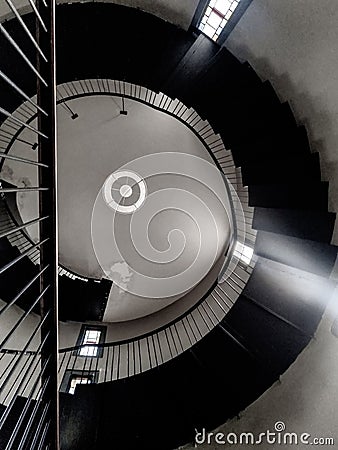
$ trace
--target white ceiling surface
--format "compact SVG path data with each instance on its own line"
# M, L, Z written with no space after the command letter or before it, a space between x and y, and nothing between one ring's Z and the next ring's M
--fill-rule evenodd
M93 250L90 231L91 216L95 200L105 180L110 174L136 158L153 153L179 151L209 159L209 155L198 139L182 124L175 119L142 104L126 100L127 116L119 115L121 101L108 97L88 97L83 99L74 100L69 103L72 109L79 114L79 118L73 121L65 110L59 110L58 118L59 152L59 236L60 260L78 273L100 276L101 272ZM181 296L158 300L147 300L120 290L121 284L113 286L103 320L108 321L130 320L156 311L171 303ZM176 227L179 215L172 212L171 216L167 215L164 223L160 217L152 231L153 245L163 251L168 230ZM129 228L120 228L121 235L116 236L121 243L129 241ZM152 275L160 276L161 266L152 264L148 269ZM171 266L173 272L182 271L179 257ZM225 246L228 230L224 227L223 242ZM213 211L219 219L219 223L224 222L218 212ZM170 184L167 177L165 182L161 176L162 183ZM133 262L137 262L124 247Z
M198 4L200 0L117 0L113 1L109 0L105 0L104 3L114 3L136 8L138 8L179 26L186 29L190 26L193 17ZM12 16L12 15L8 6L4 0L0 1L0 18L5 19ZM17 9L22 9L22 12L26 12L31 11L28 0L14 0L14 3ZM57 4L68 3L74 3L78 2L85 3L91 2L87 0L70 1L68 0L57 0ZM92 3L99 3L101 2L95 1ZM126 23L126 30L128 26Z
M59 255L61 264L79 274L91 277L102 277L103 273L93 249L91 234L91 217L96 198L107 177L127 163L138 157L158 152L180 152L200 157L212 163L211 157L196 136L185 126L174 118L137 102L126 100L127 116L119 115L121 100L106 96L94 96L71 100L68 105L80 116L77 120L72 120L68 111L58 105L58 114L59 240ZM198 256L210 261L210 255L215 249L215 240L220 243L215 254L215 262L223 255L229 236L228 220L219 204L205 186L200 184L190 186L188 181L177 176L164 175L151 187L160 188L173 186L182 189L193 190L194 195L203 199L212 213L217 223L218 237L211 230L204 241L210 243ZM108 322L134 319L158 311L182 296L168 296L161 299L144 299L123 291L120 284L112 289L106 310L104 320ZM155 217L150 223L151 243L162 252L168 244L167 237L170 230L179 227L187 233L187 245L183 260L187 263L198 247L198 231L188 215L173 211L168 211ZM3 178L15 184L33 186L37 184L37 173L35 167L7 160L2 173ZM30 220L38 215L35 193L22 193L19 202L19 208L24 221ZM36 151L24 144L17 141L11 150L14 154L32 159L36 158ZM166 276L163 265L149 264L143 265L138 260L138 267L141 271L147 266L152 276ZM172 276L183 271L182 258L177 258L167 269ZM34 134L27 129L20 137L34 142ZM120 232L119 243L130 237L127 226L123 238L124 228ZM203 209L195 212L204 222ZM173 195L172 202L183 200ZM198 226L206 227L200 221ZM200 177L197 170L196 179ZM190 208L188 202L186 208Z
M329 207L333 211L338 211L338 47L338 13L337 0L254 0L228 39L227 46L236 56L249 61L262 78L271 80L282 100L289 101L300 123L306 124L313 151L320 151L323 179L330 181ZM333 243L338 244L338 225L337 220Z

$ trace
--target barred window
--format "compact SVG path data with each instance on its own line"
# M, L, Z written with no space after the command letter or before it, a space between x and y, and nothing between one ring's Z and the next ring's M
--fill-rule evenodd
M225 26L239 4L240 0L210 0L207 6L199 24L198 28L205 34L215 41L217 40Z

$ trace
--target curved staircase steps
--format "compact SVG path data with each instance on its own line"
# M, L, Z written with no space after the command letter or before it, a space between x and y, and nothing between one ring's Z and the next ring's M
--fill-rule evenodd
M5 449L8 442L19 421L22 416L22 420L11 448L18 448L22 437L31 418L32 414L34 414L33 425L27 436L26 444L24 445L23 450L32 450L31 446L34 440L36 430L39 424L40 416L42 412L42 407L37 405L34 399L29 400L25 397L17 396L1 430L0 437L0 448ZM0 404L0 418L6 412L7 406ZM26 409L24 415L21 413ZM28 401L30 405L26 405Z
M247 298L276 315L289 322L292 326L297 328L308 336L313 336L333 292L334 287L334 283L326 279L283 264L271 262L260 258L257 263L245 288L243 294Z
M104 448L112 441L117 448L157 449L161 441L161 449L171 449L193 440L195 429L213 429L242 410L263 393L294 360L310 340L322 314L332 286L326 286L327 281L323 279L321 285L317 284L318 280L303 275L300 286L292 282L289 277L298 278L303 274L281 266L273 267L258 263L245 294L241 296L224 321L191 349L171 361L140 375L113 382L78 387L73 399L68 396L66 411L62 415L64 423L64 450ZM269 271L272 278L265 292L263 285ZM211 388L220 384L225 389ZM90 413L86 415L87 406L90 405ZM93 435L98 437L93 445ZM80 421L82 426L73 426ZM126 436L128 436L128 447L126 447ZM110 406L114 398L114 408Z
M289 266L259 259L245 289L233 307L221 323L251 351L261 361L267 364L274 373L279 375L284 372L313 337L335 287L335 283L302 270L295 269Z
M224 321L227 328L236 332L252 353L256 354L258 359L266 364L266 370L270 370L276 377L284 372L311 340L311 337L293 327L288 323L259 306L244 295L241 295L236 303L229 313Z
M85 281L77 278L73 279L68 276L63 275L59 275L60 309L60 320L64 321L71 320L79 320L102 321L112 282L105 279L99 280L91 280ZM28 256L24 256L22 259L6 270L0 276L1 300L8 303L13 301L15 297L19 296L15 303L18 306L27 311L32 304L32 300L36 299L39 294L39 282L37 280L31 285L21 294L20 294L30 280L32 280L39 272L39 266L33 263ZM15 246L11 244L7 238L2 238L0 241L0 269L15 258L21 256L21 251ZM40 315L40 308L38 304L32 311Z
M103 279L99 281L93 280L84 281L79 279L70 279L68 276L59 276L58 282L59 284L59 318L63 321L71 320L84 322L87 321L102 321L112 283L111 281Z
M215 429L219 420L223 423L228 419L234 416L247 407L253 400L259 396L276 380L277 376L270 370L268 365L262 363L250 349L247 344L233 330L229 330L225 322L221 322L208 336L192 349L195 358L202 365L203 371L200 375L203 381L201 383L205 388L197 398L194 406L195 416L195 426L199 428ZM223 386L222 390L214 389L211 394L205 386L219 386ZM199 400L202 396L202 400L199 406Z
M29 257L26 256L0 274L1 298L4 301L8 303L13 301L18 295L19 297L14 303L26 311L32 304L32 298L35 299L39 296L39 291L38 280L30 286L19 296L20 293L33 278L37 275L39 271L37 266L33 264ZM17 247L11 245L7 238L2 238L0 241L0 268L4 267L5 265L21 255L21 253ZM32 311L39 314L39 304Z
M112 282L104 279L99 280L91 280L85 281L78 278L72 279L68 276L59 275L60 309L60 320L64 321L69 320L81 320L102 321ZM37 280L21 294L20 293L25 287L29 281L33 279L39 272L39 266L33 263L28 256L24 256L22 259L6 270L0 275L1 299L8 303L15 299L16 295L20 297L14 303L25 311L32 305L32 301L38 297L39 293L39 284ZM18 248L12 245L6 237L0 240L0 269L22 254ZM38 305L32 311L38 314L41 312Z
M12 259L20 254L19 250L12 246L8 239L5 237L0 239L0 261L1 267L3 266L12 260Z
M264 161L242 165L241 169L242 175L243 185L258 185L271 183L275 184L279 183L288 182L289 183L293 181L298 182L303 181L321 181L321 177L319 157L319 153L313 153L313 154L290 156L289 155L273 157L268 158Z
M338 247L320 242L313 241L262 231L257 233L255 249L255 253L259 256L293 267L297 268L325 277L330 277L334 265L337 257Z
M96 385L78 386L74 396L61 395L61 419L63 450L85 450L95 448L105 448L113 441L114 448L158 450L173 449L194 439L195 429L213 429L219 424L220 418L224 421L236 414L239 406L242 410L259 395L275 380L275 376L225 332L218 327L192 349L154 370L127 379ZM225 390L211 388L221 382ZM236 358L236 366L231 363ZM111 399L115 399L113 409Z
M100 406L101 399L99 398L97 385L88 386L89 389L82 390L83 386L77 386L75 395L59 393L60 428L62 431L60 434L60 448L63 450L91 450L95 449L97 438L99 420L101 415ZM110 424L109 429L112 429L112 424ZM111 444L114 442L111 439Z
M140 22L140 13L137 9L108 4L96 4L94 13L91 5L75 5L60 5L57 9L57 56L59 60L57 75L58 83L80 78L107 78L125 80L146 86L156 91L160 89L163 84L195 40L192 35L187 35L184 31L149 14L143 13ZM107 58L107 49L111 50Z
M201 106L208 97L215 98L219 96L228 94L231 98L235 91L241 92L243 96L247 93L250 95L251 89L255 89L262 82L255 71L246 63L242 64L227 50L223 46L215 56L208 67L195 78L194 83L185 83L184 88L181 93L182 101L187 104L194 102Z
M200 34L180 61L164 85L163 90L170 96L174 98L178 97L183 100L191 87L205 69L206 70L212 60L219 51L219 46L213 41L202 34Z
M233 143L238 143L246 146L249 150L251 142L261 138L263 136L274 136L277 140L285 133L291 132L297 126L291 113L289 104L285 103L279 104L274 114L272 108L262 103L260 95L257 95L256 103L246 115L240 112L247 109L247 104L244 102L238 111L231 109L231 105L229 105L229 114L231 114L228 124L223 122L218 124L219 128L215 125L216 130L219 130L226 145L232 148Z
M328 191L329 183L324 181L318 182L313 181L286 183L287 179L284 184L274 184L276 183L257 185L248 185L249 199L249 206L254 207L258 207L298 209L322 211L327 211L328 205Z
M336 213L314 210L299 210L255 207L253 217L253 228L257 230L286 235L298 238L326 243L330 244L335 223L336 217Z
M241 63L223 47L219 52L214 44L201 37L185 53L162 85L161 91L174 99L170 107L174 110L178 102L175 97L196 110L221 136L226 147L231 149L236 164L242 168L243 183L249 185L243 195L248 195L250 208L255 206L254 223L259 231L257 254L268 258L271 266L275 261L292 264L324 276L328 276L334 262L335 248L328 245L333 227L334 215L327 213L328 183L320 181L318 154L311 154L305 126L297 126L289 104L280 102L270 83L262 81L247 63ZM119 419L117 406L115 418L120 421L114 436L118 445L131 423L135 423L134 442L151 449L152 441L147 436L150 420L157 424L151 430L161 430L161 406L158 400L159 378L171 394L166 397L166 407L182 420L176 402L184 397L180 390L183 383L194 425L212 428L235 414L256 398L284 372L310 340L320 319L323 309L323 303L316 303L320 293L314 290L308 275L301 288L313 290L309 299L303 291L283 293L271 282L267 284L273 295L259 291L257 285L264 287L264 278L271 269L259 266L246 290L223 321L192 348L163 365L133 377L96 386L80 386L79 393L99 387L108 403L109 391L124 411ZM206 326L212 328L214 319L212 309L217 316L227 306L221 299L231 299L242 280L233 274L222 289L218 288L211 297ZM136 75L129 79L129 66L125 65L120 74L106 66L104 75L134 81L143 79L139 68L135 68ZM297 269L288 266L286 272L280 268L276 272L285 285L298 278ZM210 399L209 388L216 384L218 378L226 388L221 403L219 393ZM292 263L287 257L292 252L306 253L304 260ZM163 349L164 362L180 343L173 340L173 348ZM108 442L107 429L103 426L99 449ZM312 218L317 223L306 232L304 223ZM149 355L149 370L156 365L156 354ZM176 437L180 435L180 430L191 429L191 420L187 419L186 428L177 427ZM159 93L153 103L167 102L166 97ZM149 66L147 71L157 73L155 61ZM319 254L324 256L324 264L317 268ZM158 89L151 74L151 82L144 85ZM128 375L130 369L123 367L120 375ZM129 347L121 346L121 353L129 353ZM279 248L285 249L287 255L283 259ZM204 63L196 64L201 55L205 58ZM171 386L176 386L179 396L172 392ZM107 405L107 426L111 422ZM227 164L220 161L221 166L227 171ZM89 76L87 68L80 76ZM314 240L319 240L317 247L311 244ZM296 219L304 213L304 221ZM282 217L290 227L283 226ZM238 363L235 368L232 363L235 359ZM127 393L133 391L133 400ZM249 207L246 213L253 214ZM163 343L167 342L163 332ZM314 228L323 230L315 233ZM190 115L189 109L183 114ZM194 397L198 392L198 402Z
M294 128L288 132L282 134L277 140L275 136L268 135L264 135L258 140L252 140L249 146L234 142L231 148L234 160L237 167L243 166L247 163L253 163L264 162L266 158L271 158L277 155L301 156L310 153L310 147L305 126L301 125Z

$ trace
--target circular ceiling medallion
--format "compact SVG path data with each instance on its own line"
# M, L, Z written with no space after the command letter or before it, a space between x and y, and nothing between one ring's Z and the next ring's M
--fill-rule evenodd
M146 198L147 194L146 184L143 178L134 172L125 170L121 171L115 172L106 179L103 190L103 193L106 204L111 208L118 212L126 214L130 214L134 212L139 208L140 208Z

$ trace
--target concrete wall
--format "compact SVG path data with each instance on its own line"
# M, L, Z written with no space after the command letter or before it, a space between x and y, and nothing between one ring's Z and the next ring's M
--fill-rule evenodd
M104 0L104 2L109 2L123 5L141 9L179 26L185 29L189 27L198 4L199 0L121 0ZM5 1L0 3L0 16L3 20L13 16ZM31 10L28 0L17 0L14 5L23 12L30 12ZM57 0L57 3L72 3L81 0L76 0L72 1L68 0ZM85 3L94 0L83 0L80 2ZM128 24L126 24L126 32L128 29Z
M254 0L226 42L226 46L238 57L248 60L263 79L269 79L272 83L283 101L289 101L299 122L307 126L313 151L320 151L323 179L330 181L330 210L338 212L338 57L338 6L336 0ZM336 225L333 242L338 245L338 225Z

